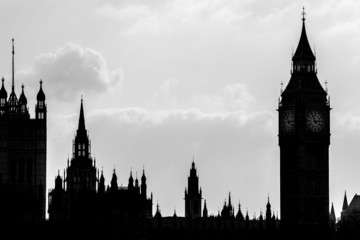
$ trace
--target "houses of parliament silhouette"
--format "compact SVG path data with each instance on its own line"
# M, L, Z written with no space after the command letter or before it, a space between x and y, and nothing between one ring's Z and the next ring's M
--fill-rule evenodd
M46 226L46 233L56 233L51 237L62 239L68 232L75 239L79 236L92 238L101 236L136 239L196 239L259 239L271 235L288 238L286 234L295 230L317 230L329 240L332 225L334 231L335 219L334 209L329 215L329 156L330 134L330 103L327 90L322 87L317 77L316 58L307 39L305 24L305 13L303 12L301 36L296 50L292 57L292 65L290 81L282 92L278 103L279 123L280 173L280 219L272 212L269 197L267 201L265 214L261 213L258 219L250 219L249 214L241 212L241 206L235 211L230 194L221 211L217 216L208 214L206 203L202 198L202 191L199 187L199 178L194 160L191 166L184 198L185 206L185 217L179 217L175 211L173 216L163 217L158 204L153 215L153 196L147 192L147 178L144 168L141 178L134 178L131 171L127 187L118 186L115 168L111 178L110 185L106 186L105 177L96 166L96 161L91 154L91 144L85 123L84 104L81 98L78 127L72 145L72 157L67 160L67 166L63 173L55 177L55 187L48 192L48 209L49 219L45 222L46 150L46 104L41 80L35 110L35 119L30 118L23 86L18 100L14 91L14 44L13 48L12 89L8 99L3 80L0 96L0 217L2 222L28 223L41 222Z

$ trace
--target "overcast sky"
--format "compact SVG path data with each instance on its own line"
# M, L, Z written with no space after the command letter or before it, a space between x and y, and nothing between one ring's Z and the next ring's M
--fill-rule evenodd
M301 10L305 5L307 33L311 45L316 51L319 81L323 84L327 80L331 101L330 202L334 202L338 218L345 189L350 201L355 193L360 193L360 93L360 2L356 0L328 1L246 0L115 0L61 1L49 0L21 1L0 1L0 74L6 78L6 88L10 92L11 60L11 38L15 37L16 89L18 96L23 82L32 117L40 78L44 81L43 87L47 98L48 118L47 188L53 188L57 171L65 168L68 155L72 154L72 141L77 127L81 95L83 95L86 123L92 145L92 155L96 157L98 168L103 167L107 184L115 165L119 184L127 185L130 169L139 176L144 165L148 181L148 190L154 193L154 204L159 203L163 215L172 215L175 207L178 215L184 215L184 191L194 155L199 179L210 214L217 214L230 191L236 207L241 200L243 214L248 208L250 217L265 209L268 193L275 212L279 211L280 195L278 131L277 107L281 81L287 84L290 78L291 53L296 47L301 33Z

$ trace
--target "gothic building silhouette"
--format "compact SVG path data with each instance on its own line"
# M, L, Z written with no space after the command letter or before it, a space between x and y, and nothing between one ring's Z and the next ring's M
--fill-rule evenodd
M279 133L280 159L280 189L281 217L282 225L289 228L296 227L317 226L326 228L329 223L329 156L330 134L330 104L327 93L320 84L317 77L316 58L311 49L307 37L305 27L305 13L303 12L301 37L295 53L292 58L292 67L290 80L284 91L282 92L278 110L279 114Z
M105 178L102 171L99 177L99 170L96 166L96 161L91 155L91 145L87 131L85 127L85 120L83 106L83 100L81 100L79 122L75 138L73 141L73 152L71 160L68 159L68 164L62 179L59 173L55 180L55 188L49 191L49 205L48 212L50 221L63 221L67 220L72 221L94 221L104 223L115 223L129 225L138 224L140 220L152 217L152 197L148 199L147 192L147 185L146 181L145 170L143 171L140 184L138 179L133 179L131 171L127 187L119 187L117 181L115 169L112 176L111 185L106 188L105 183Z
M0 91L0 196L0 220L2 223L27 222L39 222L44 221L45 217L46 185L46 144L47 140L46 123L46 108L45 95L42 88L42 81L40 81L40 88L37 95L35 109L35 118L31 118L28 108L27 101L25 94L24 85L21 86L22 90L18 99L15 92L14 63L14 39L12 39L12 74L11 91L8 99L8 94L5 88L5 79L1 78L2 84Z
M184 200L185 210L183 218L174 211L173 216L162 216L160 205L156 204L156 211L153 215L153 195L147 193L147 180L144 168L140 180L131 173L126 187L118 186L115 168L110 181L110 185L106 186L105 175L96 167L96 160L91 154L91 143L85 123L84 104L81 98L78 127L72 143L72 157L67 159L67 166L62 175L59 171L55 179L55 187L48 192L48 229L59 234L59 240L70 235L76 240L79 235L72 235L59 230L58 226L69 231L86 231L91 240L95 233L107 233L110 227L112 232L108 236L118 235L122 238L138 239L259 239L265 236L278 236L280 227L280 221L271 208L270 197L264 202L265 214L261 210L258 216L250 217L248 211L244 215L239 202L237 212L229 194L221 210L215 215L208 212L206 200L202 198L202 194L194 158L191 164ZM306 33L304 12L303 12L301 36L296 50L292 57L292 65L290 81L282 92L278 107L279 117L280 175L280 198L281 230L287 233L296 228L328 230L331 222L334 229L336 220L333 205L329 216L329 156L330 134L330 104L327 90L322 87L317 77L316 58L310 47ZM1 221L44 222L45 216L46 160L46 116L47 108L41 80L35 108L35 119L30 119L23 85L19 100L15 93L14 68L14 44L13 47L12 84L9 99L5 90L3 78L0 93L0 215ZM356 195L349 207L345 194L342 216L344 220L360 202L360 197ZM288 239L288 235L284 234L284 238Z

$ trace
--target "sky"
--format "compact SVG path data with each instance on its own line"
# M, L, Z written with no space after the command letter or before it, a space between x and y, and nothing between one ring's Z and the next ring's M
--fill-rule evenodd
M86 124L97 165L103 171L108 184L115 166L119 184L127 185L130 170L139 177L144 167L147 176L149 192L153 192L155 206L158 202L163 216L172 215L175 208L178 216L184 216L184 192L193 158L198 171L200 185L210 214L217 214L230 191L233 203L237 206L240 200L243 213L248 211L251 217L265 211L268 195L275 214L280 208L280 181L277 108L281 81L286 85L290 78L291 54L296 48L301 32L301 11L305 5L307 35L317 58L318 78L322 85L327 81L331 104L330 185L330 200L334 205L337 218L340 213L345 189L349 200L360 191L360 106L359 82L360 70L360 2L356 0L298 1L276 0L121 0L83 0L36 0L32 1L4 0L0 2L0 75L4 75L6 88L10 92L11 76L11 39L15 37L15 88L18 95L24 83L30 112L33 118L36 95L42 78L48 110L47 188L53 188L55 176L65 168L68 156L72 155L72 143L78 122L81 95L83 96Z

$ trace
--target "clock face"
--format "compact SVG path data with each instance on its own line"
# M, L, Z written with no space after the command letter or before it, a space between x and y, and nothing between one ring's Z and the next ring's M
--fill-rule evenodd
M314 132L320 132L323 128L325 124L323 116L321 112L314 110L308 113L306 121L307 121L307 125L310 130Z
M295 116L294 111L285 111L282 116L281 123L281 127L284 132L289 133L293 131L294 131L295 127Z

